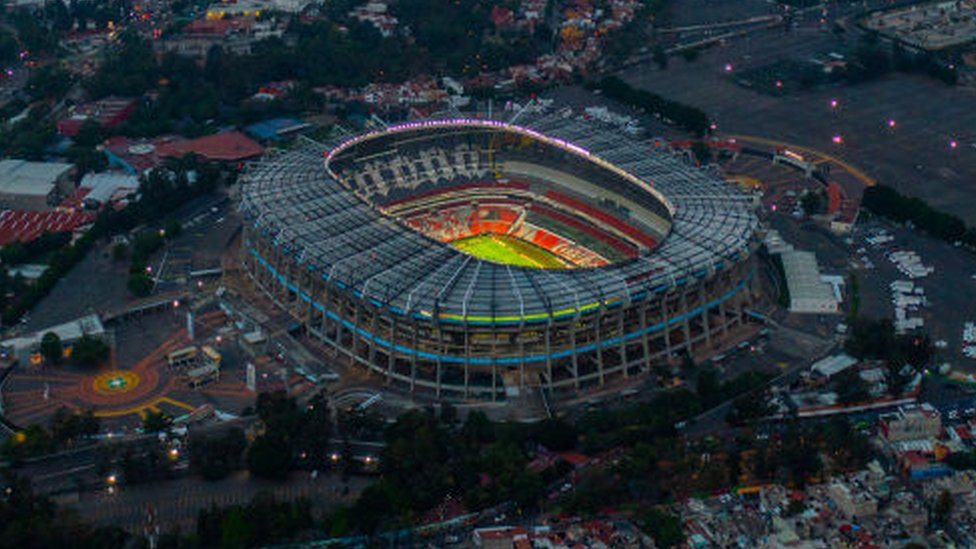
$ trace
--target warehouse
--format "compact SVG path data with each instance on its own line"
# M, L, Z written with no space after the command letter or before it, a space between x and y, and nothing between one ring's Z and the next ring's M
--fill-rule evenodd
M49 209L58 203L61 197L71 193L73 186L70 176L73 169L73 164L56 162L34 162L22 160L1 160L0 165L0 208L5 209L40 211Z

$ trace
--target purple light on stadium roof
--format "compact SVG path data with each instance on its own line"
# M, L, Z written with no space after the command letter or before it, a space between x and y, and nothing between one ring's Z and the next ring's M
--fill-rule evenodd
M327 153L325 161L325 166L331 177L338 180L339 176L331 169L330 164L335 156L349 147L385 133L405 131L428 127L463 125L479 127L501 128L532 137L592 159L596 163L630 180L637 185L654 194L661 203L674 215L675 211L674 207L666 198L653 188L653 184L642 180L594 155L586 149L577 145L561 139L547 136L537 131L524 127L496 120L472 119L459 119L423 120L397 124L356 136L340 144Z
M561 139L547 136L531 129L495 120L463 119L445 119L443 120L430 120L409 122L390 126L382 130L362 134L340 144L329 152L326 162L330 162L337 153L353 145L383 133L413 130L428 127L459 125L463 125L500 128L531 136L540 140L552 143L582 155L588 156L592 155L589 151L579 146Z

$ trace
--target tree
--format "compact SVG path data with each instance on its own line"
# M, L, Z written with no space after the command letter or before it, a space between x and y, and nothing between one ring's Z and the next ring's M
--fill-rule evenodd
M654 49L652 54L652 58L654 62L658 65L659 69L663 70L667 69L668 65L668 56L662 44L657 44Z
M682 544L685 540L680 518L670 513L656 509L652 509L644 514L641 519L641 525L654 539L656 544L661 547L667 548Z
M712 152L706 143L700 140L697 140L691 143L691 151L696 161L700 165L706 164L711 161Z
M823 204L819 193L811 191L807 191L802 196L800 202L802 209L807 216L811 216L820 213L822 210Z
M458 421L457 408L447 401L440 404L440 421L449 427L453 427Z
M45 496L35 495L31 489L29 480L9 474L3 477L4 497L0 499L0 547L8 548L53 547L97 547L105 549L119 549L132 546L137 541L118 528L95 528L80 521L76 513L69 509L61 508Z
M71 411L64 407L60 407L51 418L49 425L51 436L59 445L69 442L77 438L97 434L101 423L92 410L78 411Z
M92 119L88 119L83 122L73 140L78 147L93 148L101 143L105 138L105 131L99 123Z
M128 278L127 285L128 290L136 297L146 297L151 293L154 284L152 278L144 272L138 272L136 273L131 273Z
M167 221L164 227L166 238L171 239L178 237L182 232L182 226L178 220L173 219L168 221Z
M63 357L63 347L60 337L54 332L50 331L43 334L40 346L40 350L42 355L46 361L52 364L60 364Z
M297 406L294 398L288 396L286 392L282 390L260 393L257 398L256 408L259 418L264 422L267 432L289 439L295 436L302 422L302 413Z
M946 524L950 517L954 505L954 501L951 493L947 490L942 490L937 499L933 508L934 517L936 522L942 525Z
M538 423L535 427L533 437L536 441L552 451L568 451L572 450L576 447L578 434L574 426L561 419L554 418L550 418Z
M279 436L266 434L256 438L249 449L247 455L247 462L249 470L257 477L278 480L286 478L291 466L292 456L290 446Z
M849 368L836 376L833 385L838 395L838 399L841 404L847 405L859 403L867 401L870 397L867 382L861 378L856 368Z
M148 433L157 433L168 429L172 422L172 418L163 412L149 410L145 412L142 418L142 424L143 432Z
M73 344L72 356L75 363L83 367L92 368L98 365L108 358L110 350L107 344L100 338L85 334Z
M323 391L308 401L302 418L298 437L301 453L304 457L303 466L318 469L325 469L331 462L331 439L333 432L333 425L332 416L327 397Z
M770 415L775 411L769 403L771 396L768 389L754 394L746 394L735 399L726 419L730 424L737 425L741 425L752 422Z
M231 471L239 468L242 464L242 455L246 447L246 439L243 431L238 428L234 428L215 435L203 434L195 436L190 440L190 464L195 470L199 471L205 480L219 480L226 477Z
M128 247L125 243L119 242L113 248L112 255L113 261L120 262L126 260L128 256Z
M245 520L243 512L239 506L234 506L224 516L221 526L222 535L220 542L221 549L243 549L249 546L250 529L248 522Z
M695 386L696 392L701 400L703 408L708 409L713 407L721 402L723 398L721 383L719 383L717 374L715 370L708 368L704 368L698 372Z

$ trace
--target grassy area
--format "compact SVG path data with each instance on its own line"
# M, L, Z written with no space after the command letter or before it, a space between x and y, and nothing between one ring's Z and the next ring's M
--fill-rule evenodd
M479 235L458 240L451 243L454 248L478 258L498 263L537 268L559 268L566 267L565 263L552 253L535 245L510 236L489 234L491 235Z

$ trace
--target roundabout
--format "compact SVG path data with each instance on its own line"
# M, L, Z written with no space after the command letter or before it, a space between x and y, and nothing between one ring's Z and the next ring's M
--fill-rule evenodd
M134 389L139 385L140 379L139 375L131 371L126 371L112 370L96 376L92 383L93 389L98 393L104 395L116 395L128 392Z

